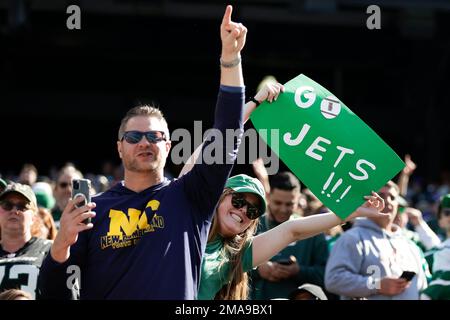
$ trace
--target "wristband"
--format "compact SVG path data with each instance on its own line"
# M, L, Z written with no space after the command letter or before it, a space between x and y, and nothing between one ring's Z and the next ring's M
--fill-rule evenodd
M256 98L255 97L251 97L249 100L255 103L257 107L258 106L262 103L260 101L256 100Z
M232 68L240 64L241 62L241 57L237 57L237 58L231 61L227 62L220 58L220 65L225 68Z

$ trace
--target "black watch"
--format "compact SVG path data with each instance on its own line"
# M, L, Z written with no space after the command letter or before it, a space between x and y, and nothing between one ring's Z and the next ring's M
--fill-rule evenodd
M257 105L255 106L259 106L261 103L261 102L257 100L253 97L251 97L250 100L251 101L255 103Z

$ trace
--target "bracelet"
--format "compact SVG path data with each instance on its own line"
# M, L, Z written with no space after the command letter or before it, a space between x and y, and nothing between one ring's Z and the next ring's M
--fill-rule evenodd
M249 100L255 103L257 107L258 106L262 103L260 101L256 100L256 98L255 97L251 97Z
M237 57L237 58L229 62L225 62L221 57L220 60L220 65L225 68L232 68L240 64L241 62L241 57Z

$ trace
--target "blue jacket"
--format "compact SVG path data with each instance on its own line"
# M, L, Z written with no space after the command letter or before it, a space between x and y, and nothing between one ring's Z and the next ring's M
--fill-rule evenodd
M399 227L395 226L395 232L387 232L370 219L364 218L357 218L352 228L339 237L332 249L326 268L325 277L325 284L328 291L340 295L342 299L365 298L369 300L417 300L421 290L427 288L427 281L423 266L425 262L419 248L405 236ZM403 271L412 271L416 273L408 288L396 296L386 296L378 293L379 283L385 276L399 278Z

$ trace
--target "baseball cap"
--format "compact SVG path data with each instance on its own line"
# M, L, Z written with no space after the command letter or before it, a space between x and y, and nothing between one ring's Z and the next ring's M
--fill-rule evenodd
M448 195L443 196L441 199L440 203L441 205L441 209L446 209L450 208L450 194L446 194Z
M22 195L37 207L37 199L30 186L18 183L10 183L0 195L0 200L4 198L7 194L13 193L17 193Z
M36 197L38 206L43 207L49 210L51 210L55 205L55 198L53 197L52 190L51 186L48 183L44 182L38 182L34 184L33 183L32 189Z
M265 193L262 183L257 179L244 174L240 174L229 178L226 183L225 188L229 188L233 190L238 193L252 193L259 197L260 201L259 211L263 214L266 210L266 206Z
M55 205L55 201L54 197L44 192L40 191L39 191L35 193L37 201L38 206L41 207L51 210Z
M301 292L306 291L313 295L314 296L319 300L328 300L327 296L326 296L321 287L311 284L303 284L289 294L289 298L290 300L294 300L296 295Z

